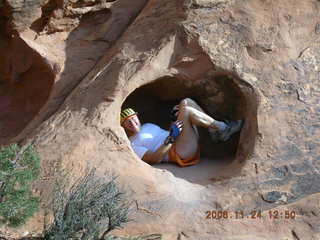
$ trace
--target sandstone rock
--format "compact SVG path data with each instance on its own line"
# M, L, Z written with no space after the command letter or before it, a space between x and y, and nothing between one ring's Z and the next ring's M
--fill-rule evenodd
M37 108L37 117L22 129L11 128L20 134L13 137L1 136L1 144L16 140L34 140L42 157L42 177L35 185L44 200L49 199L51 186L59 169L66 169L76 180L87 168L98 167L101 176L111 171L119 175L119 182L133 193L134 206L131 217L136 220L113 234L126 235L161 233L164 239L314 239L320 238L319 217L320 169L319 165L320 143L317 137L320 133L319 116L319 75L320 49L318 27L320 2L315 0L264 1L260 0L238 1L128 1L118 0L108 9L90 12L88 5L78 11L79 18L72 28L62 27L69 17L55 11L48 23L60 28L59 32L35 34L30 29L19 34L26 51L24 64L18 64L15 71L1 71L1 79L5 73L20 72L34 64L33 59L41 59L35 66L46 63L55 78L54 84L42 87L52 95ZM145 115L146 121L154 121L165 127L166 119L158 117L165 106L184 97L194 97L207 112L218 118L245 119L244 129L225 145L214 145L209 141L205 131L201 149L206 159L197 166L177 170L174 166L150 166L139 159L132 150L124 131L119 124L120 108L125 105L136 105ZM227 211L229 217L217 219L206 219L206 211ZM294 213L298 218L270 218L274 211ZM2 101L1 112L8 112L0 116L2 123L11 109ZM243 211L245 217L235 220L235 211ZM30 229L29 225L15 232L16 236ZM20 95L6 95L8 103ZM40 233L41 227L35 224L31 230ZM252 218L253 213L261 212L262 218ZM44 218L37 216L31 222ZM18 105L13 112L20 112ZM10 40L5 40L9 47Z
M4 2L4 8L6 8L7 13L7 17L11 16L10 17L10 28L8 25L8 30L13 31L23 31L29 28L32 22L33 22L38 18L41 16L41 6L48 0L30 0L26 1L18 0L10 0L6 1L2 1Z
M231 2L231 0L193 0L191 6L197 8L206 7L208 8L217 6L221 4Z

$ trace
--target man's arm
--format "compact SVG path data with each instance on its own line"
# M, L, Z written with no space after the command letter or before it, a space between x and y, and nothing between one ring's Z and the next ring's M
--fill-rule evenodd
M166 139L164 143L154 152L148 151L143 155L142 160L148 163L152 164L156 163L160 163L162 159L163 159L165 155L170 149L172 145L172 144L175 140L180 134L182 130L183 125L182 121L178 120L176 120L176 121L172 123L170 127L170 131L169 135Z
M160 163L161 161L168 152L170 149L172 145L171 143L167 144L163 144L154 152L153 152L149 150L143 155L142 160L150 164Z

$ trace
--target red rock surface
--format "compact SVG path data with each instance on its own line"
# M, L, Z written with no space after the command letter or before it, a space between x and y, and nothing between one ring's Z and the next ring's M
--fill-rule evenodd
M319 124L320 2L315 0L294 0L282 1L260 0L236 1L183 0L172 1L140 0L96 1L33 2L31 7L7 0L1 10L2 48L0 75L1 88L0 93L0 143L34 140L42 158L42 177L33 187L46 203L51 196L51 187L58 170L65 169L75 179L83 174L87 168L97 167L102 177L111 171L119 175L119 183L130 191L134 206L131 217L136 220L114 233L119 235L161 233L164 239L220 239L224 240L259 239L269 240L278 239L320 239L319 216L320 157ZM119 123L119 115L122 104L137 104L150 120L165 124L149 106L162 106L165 101L178 100L184 97L194 97L207 112L218 118L244 118L246 122L241 134L225 145L213 145L205 136L201 147L206 158L202 165L191 167L184 171L173 166L150 166L137 158L130 147L129 141ZM261 210L263 216L268 216L268 210L295 211L297 219L205 219L206 211L224 210L232 212L241 210L250 215L251 211ZM26 231L36 234L42 231L44 217L42 211L19 230L3 229L8 236L21 236ZM132 93L141 86L146 86L140 93ZM224 156L229 162L215 161Z

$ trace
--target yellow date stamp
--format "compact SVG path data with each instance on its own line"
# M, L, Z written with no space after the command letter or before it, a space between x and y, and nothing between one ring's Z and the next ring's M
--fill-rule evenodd
M205 219L219 220L222 219L251 219L255 220L268 219L272 220L291 219L296 219L296 212L293 210L271 210L264 212L261 211L263 210L253 210L245 212L246 211L218 210L209 210L205 212Z

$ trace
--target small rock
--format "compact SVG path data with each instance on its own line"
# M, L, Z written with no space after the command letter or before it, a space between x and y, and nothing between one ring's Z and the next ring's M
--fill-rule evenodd
M301 87L297 89L298 100L302 101L303 102L307 103L309 100L311 92L310 91L310 87L308 86L304 87Z
M213 7L218 5L221 4L229 2L231 0L193 0L193 6L196 7Z
M317 23L315 27L315 32L316 34L320 34L320 23Z
M269 203L273 203L277 201L281 198L281 193L276 191L271 191L273 192L268 192L267 194L262 196L262 199L267 202Z
M283 202L287 202L288 198L287 193L283 192L273 191L272 192L268 192L267 194L262 195L262 199L266 202L271 203Z
M272 167L272 172L273 172L275 177L279 178L283 178L287 176L288 174L288 167L286 166L281 166L283 167L273 168Z

